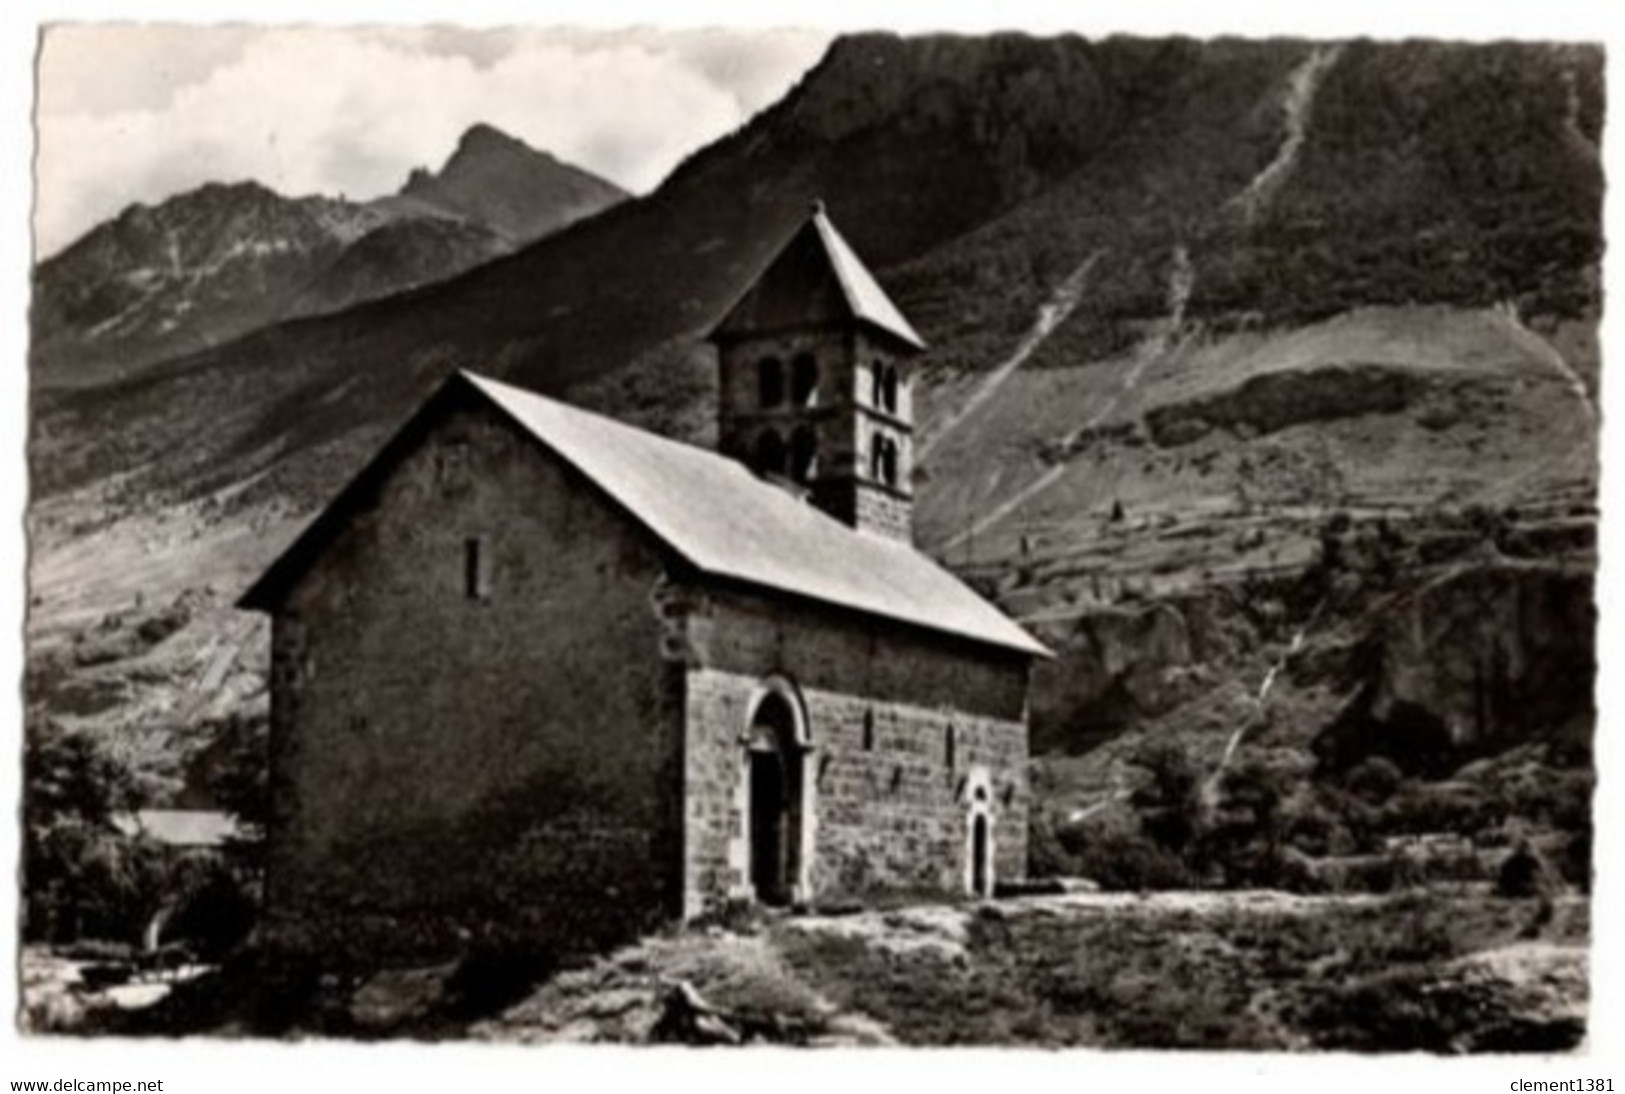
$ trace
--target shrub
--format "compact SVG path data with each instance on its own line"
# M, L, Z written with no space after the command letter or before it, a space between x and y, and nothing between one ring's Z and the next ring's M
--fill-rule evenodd
M1185 861L1156 841L1142 834L1119 832L1101 832L1092 837L1075 840L1070 850L1068 875L1093 879L1103 890L1137 892L1196 888L1200 882Z
M1591 891L1593 863L1593 837L1592 828L1588 825L1581 830L1573 832L1566 840L1556 863L1562 879L1588 895Z
M1410 834L1449 832L1465 836L1501 826L1508 813L1505 804L1496 800L1479 787L1459 782L1433 783L1407 783L1383 806L1381 823L1385 831Z
M1397 765L1385 757L1373 756L1362 761L1346 775L1345 784L1350 792L1367 802L1379 806L1388 801L1404 782L1404 775Z
M1030 812L1028 832L1028 874L1035 878L1045 878L1069 876L1073 873L1071 856L1060 840L1056 822L1048 809L1036 808Z
M1132 801L1140 815L1145 832L1164 849L1176 856L1181 855L1201 831L1204 810L1201 798L1201 772L1186 750L1174 742L1154 742L1141 750L1133 761L1149 774L1149 783L1134 794Z
M1066 825L1040 809L1034 812L1029 828L1029 873L1034 877L1080 877L1095 881L1103 890L1137 892L1197 887L1198 880L1184 860L1147 835L1134 818L1124 823L1106 822Z
M1527 840L1521 840L1515 849L1502 862L1496 876L1496 893L1502 897L1516 899L1548 896L1556 886L1555 874L1551 866Z
M166 937L185 940L203 959L216 961L233 951L247 939L257 920L259 909L259 895L256 885L220 856L211 854L198 856L174 865L169 872L166 890L179 894L175 899L176 911L167 924Z

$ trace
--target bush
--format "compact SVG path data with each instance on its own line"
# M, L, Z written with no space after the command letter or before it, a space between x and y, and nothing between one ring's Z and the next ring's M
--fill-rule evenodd
M176 911L166 925L165 938L185 940L205 960L216 961L235 950L247 939L257 920L259 909L258 887L224 858L210 853L174 864L168 873L165 889L174 895Z
M1522 840L1514 850L1503 860L1497 873L1496 891L1499 896L1512 899L1517 899L1549 896L1557 886L1555 873L1550 865L1527 840Z
M1350 792L1370 804L1380 806L1389 800L1404 782L1404 775L1397 765L1385 757L1373 756L1362 761L1351 770L1346 777L1345 784Z
M1476 786L1459 782L1407 783L1384 805L1382 812L1382 829L1388 832L1410 834L1449 832L1465 836L1502 826L1508 814L1507 806Z
M25 849L25 936L30 940L61 943L93 938L133 944L139 940L143 929L161 904L165 873L162 851L150 843L130 840L110 830L79 823L62 823L30 831Z
M1565 842L1562 853L1557 860L1557 866L1564 881L1576 887L1580 892L1590 894L1592 885L1593 859L1593 841L1592 828L1588 825L1582 830L1572 833Z
M1200 882L1183 859L1142 833L1111 831L1089 834L1078 829L1063 833L1062 842L1068 846L1070 868L1066 874L1094 880L1104 891L1138 892L1197 888Z
M1201 799L1201 772L1186 750L1174 742L1153 742L1141 750L1132 762L1146 770L1150 778L1148 783L1134 794L1132 801L1141 818L1143 830L1164 849L1176 857L1183 854L1200 833L1204 809Z
M1318 856L1372 853L1380 847L1380 812L1362 799L1335 786L1318 784L1292 797L1283 809L1283 841L1308 855Z

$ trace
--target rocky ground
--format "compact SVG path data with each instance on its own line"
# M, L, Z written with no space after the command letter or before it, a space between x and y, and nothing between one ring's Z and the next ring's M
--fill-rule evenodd
M1003 1045L1292 1050L1554 1051L1574 1048L1586 1037L1588 906L1572 896L1550 905L1495 898L1480 889L1454 886L1387 897L1309 897L1275 893L1070 894L827 915L751 918L655 936L598 959L554 969L480 962L307 977L295 1022L286 977L273 1004L263 975L250 987L239 972L216 971L182 981L162 1002L142 1008L101 993L61 988L37 995L28 1016L40 1028L174 1035L201 1032L243 1035L457 1038L524 1042L872 1045ZM45 980L47 961L28 963Z

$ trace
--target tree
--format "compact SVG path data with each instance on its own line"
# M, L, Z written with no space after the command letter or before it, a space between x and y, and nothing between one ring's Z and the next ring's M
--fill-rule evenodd
M90 936L132 939L161 885L162 857L154 846L122 836L113 825L115 814L140 807L146 797L131 771L108 751L99 739L83 733L63 732L52 723L30 726L24 760L24 851L25 935L34 939L60 941Z
M1134 762L1146 770L1150 781L1134 795L1133 802L1140 814L1145 831L1163 848L1177 855L1183 855L1202 827L1201 777L1197 767L1185 750L1173 742L1156 742L1142 750Z

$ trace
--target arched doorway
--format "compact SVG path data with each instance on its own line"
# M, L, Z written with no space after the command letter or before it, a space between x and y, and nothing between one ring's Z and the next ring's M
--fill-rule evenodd
M802 835L804 812L804 751L797 732L799 719L790 698L773 690L759 701L750 726L748 755L749 805L749 879L757 900L770 905L787 905L796 897L802 866Z
M985 768L979 767L973 769L966 781L965 795L962 799L967 809L964 883L969 896L986 899L993 897L996 883L994 813L990 774Z

